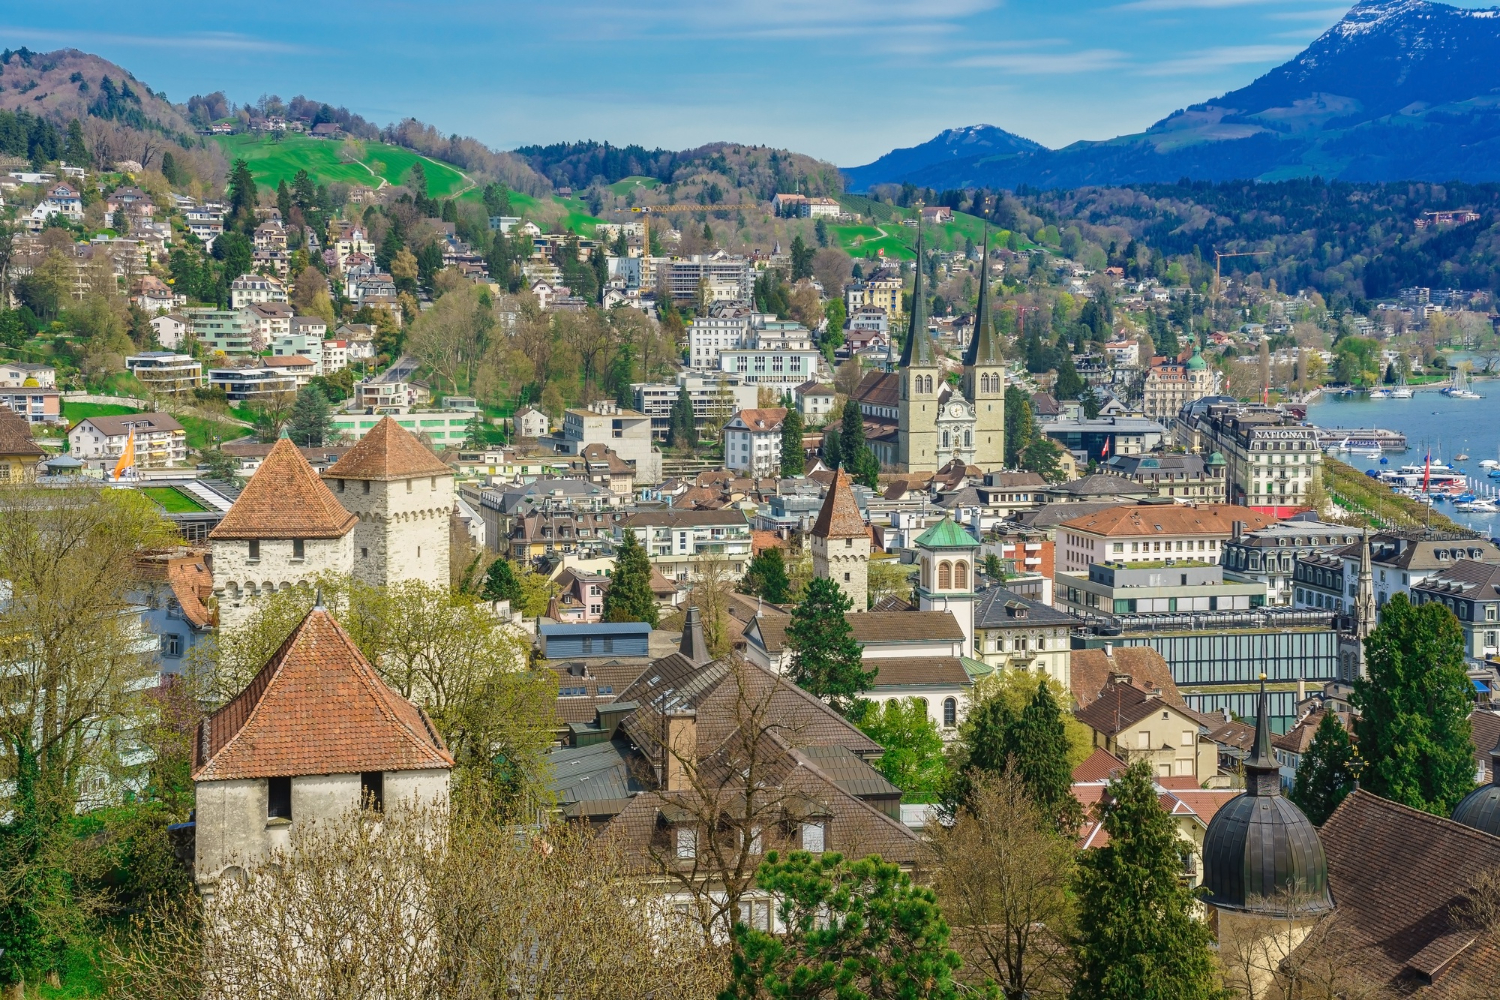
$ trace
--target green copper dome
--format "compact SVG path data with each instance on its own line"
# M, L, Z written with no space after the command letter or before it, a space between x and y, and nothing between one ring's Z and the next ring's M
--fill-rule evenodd
M974 549L979 547L979 543L971 534L945 515L944 519L929 529L916 539L916 546L932 549Z
M1199 349L1195 348L1194 353L1186 363L1186 367L1191 370L1201 370L1207 368L1207 363L1200 353Z
M1226 464L1226 461L1221 453L1216 451L1209 456L1208 465L1213 466L1222 466Z

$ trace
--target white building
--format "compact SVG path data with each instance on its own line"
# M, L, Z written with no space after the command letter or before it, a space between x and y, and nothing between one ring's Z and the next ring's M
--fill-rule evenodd
M347 341L339 340L323 340L321 347L323 374L332 374L349 366L349 346Z
M725 467L754 477L775 476L779 474L782 454L782 428L787 415L785 407L758 409L744 409L737 412L724 427Z
M157 342L164 348L170 351L174 351L181 346L189 331L188 321L180 315L174 314L153 317L149 322L156 335Z
M975 591L975 559L981 544L969 532L945 516L915 540L919 569L917 592L919 610L925 611L948 611L957 621L964 635L961 656L970 657L974 656L975 609L979 597Z
M638 411L620 408L613 401L599 401L586 408L573 408L565 411L562 432L554 439L558 453L579 456L588 445L601 444L611 449L623 460L632 464L636 470L636 484L652 484L661 482L661 453L653 447L650 417Z
M650 563L669 580L688 583L696 578L697 566L707 558L724 558L730 579L737 580L743 575L753 555L750 523L741 510L731 508L720 510L666 510L642 511L631 516L619 527L634 531L638 540L646 549Z
M191 357L167 351L152 351L130 356L125 359L126 367L146 388L160 392L175 393L192 390L202 385L204 380L202 363Z
M684 260L671 260L667 266L667 292L675 301L689 303L697 302L702 296L709 302L739 301L747 302L752 300L755 275L754 267L748 259L720 252L710 255L696 255Z
M200 722L192 743L195 792L195 876L200 892L211 901L219 883L289 847L295 831L318 823L335 822L363 807L381 813L399 806L445 808L453 759L423 712L390 689L322 604L314 607L240 695Z
M360 518L354 532L354 576L377 587L414 580L441 588L449 585L450 519L454 509L454 471L434 455L418 438L387 415L322 476L342 505Z
M69 454L95 470L112 471L132 437L136 469L163 468L184 463L187 455L186 432L180 423L169 415L160 413L138 413L118 416L99 416L84 418L68 432Z
M285 334L271 341L267 345L273 357L287 357L300 356L309 360L313 365L313 374L320 375L328 374L323 357L323 334L326 330L326 324L323 332L294 332Z
M550 423L545 413L534 407L527 405L520 408L514 413L515 431L519 437L530 438L539 438L548 434L550 429Z
M271 368L246 368L242 369L209 369L208 376L211 387L223 388L230 402L246 402L281 393L295 393L297 386L295 373Z
M286 289L282 282L272 277L253 274L245 274L233 280L230 285L231 308L238 309L254 304L270 302L284 303L288 301Z
M821 354L815 350L758 349L722 351L720 355L720 371L737 376L741 382L752 385L767 385L785 390L789 390L818 375Z

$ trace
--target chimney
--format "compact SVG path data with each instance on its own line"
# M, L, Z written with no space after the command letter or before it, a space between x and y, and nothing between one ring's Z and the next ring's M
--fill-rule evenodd
M670 792L682 791L690 787L692 774L696 761L697 736L695 711L689 708L676 711L664 717L663 765L661 770L663 790Z
M695 605L687 609L679 652L696 664L703 664L711 659L708 652L699 615L699 610Z
M1103 647L1104 653L1106 657L1112 660L1113 656L1113 643L1105 643Z

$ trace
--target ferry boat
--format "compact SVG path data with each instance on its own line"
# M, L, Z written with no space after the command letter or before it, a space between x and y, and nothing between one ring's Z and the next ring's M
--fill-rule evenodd
M1467 482L1462 473L1445 464L1405 464L1396 469L1383 470L1378 474L1381 481L1394 485L1398 485L1434 493L1439 492L1448 492L1456 488L1461 492L1467 489Z

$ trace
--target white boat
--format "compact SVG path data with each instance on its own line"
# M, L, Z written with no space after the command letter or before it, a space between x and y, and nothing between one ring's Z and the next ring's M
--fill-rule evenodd
M1455 511L1470 513L1491 513L1500 512L1500 507L1492 500L1485 498L1480 498L1472 501L1455 505Z
M1398 386L1389 391L1389 398L1396 399L1411 399L1414 395L1413 390L1405 386Z
M1451 398L1468 399L1482 399L1481 395L1469 389L1466 373L1462 367L1455 369L1451 385L1440 391Z
M1372 400L1381 399L1386 399L1391 398L1392 394L1391 390L1375 388L1368 391L1368 398Z

